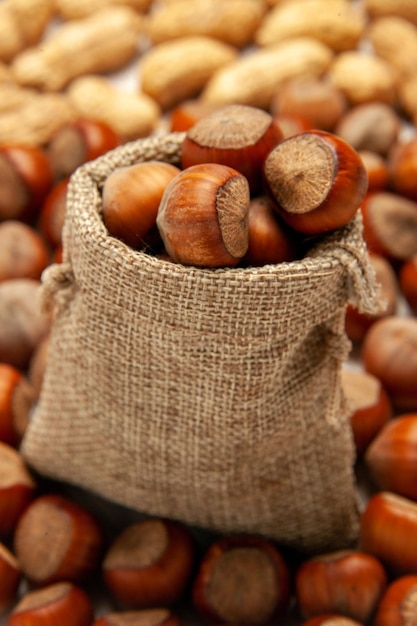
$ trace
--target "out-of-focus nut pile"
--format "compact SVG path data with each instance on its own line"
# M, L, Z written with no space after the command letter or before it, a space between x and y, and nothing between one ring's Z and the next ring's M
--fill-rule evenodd
M7 626L58 624L62 626L175 626L208 623L260 626L278 622L312 626L340 624L386 626L415 623L417 616L417 196L417 0L158 0L1 0L0 9L0 610ZM110 531L105 516L99 516L88 500L78 501L30 472L19 453L19 446L42 384L51 318L39 308L37 296L42 272L51 262L59 262L68 179L78 166L126 142L166 131L186 131L208 113L235 103L267 110L286 138L315 129L339 136L359 153L368 175L368 191L361 206L365 236L381 290L381 314L366 317L350 305L346 313L346 331L352 342L352 367L343 371L343 387L351 407L352 433L357 452L358 482L366 487L361 511L359 543L342 552L315 556L294 554L263 537L210 537L201 542L198 533L174 521L127 516ZM253 215L267 213L267 198L253 198ZM93 600L107 598L98 611ZM129 75L128 85L120 78Z

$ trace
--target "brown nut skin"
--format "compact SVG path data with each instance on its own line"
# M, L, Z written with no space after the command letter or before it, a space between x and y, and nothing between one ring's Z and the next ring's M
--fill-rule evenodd
M417 413L397 416L383 427L372 442L366 452L364 459L370 476L379 489L392 492L417 501Z
M377 313L369 314L361 313L355 305L349 303L346 309L345 322L345 330L350 340L359 345L364 339L371 326L378 320L396 314L398 308L400 297L400 293L398 281L396 274L389 260L382 256L374 253L370 253L369 258L371 264L375 272L375 276L379 287L379 293L380 309Z
M363 626L360 622L351 619L341 615L335 614L327 614L325 615L317 616L307 620L308 621L303 622L301 626Z
M309 119L304 116L298 115L294 113L288 113L284 114L283 113L279 114L275 114L273 118L275 122L280 128L283 134L283 139L303 132L308 131L313 129L313 125Z
M65 178L54 185L46 197L40 210L38 224L38 228L40 232L52 249L56 249L62 242L62 231L65 219L67 194L69 178Z
M403 263L399 271L399 282L402 293L413 313L417 316L417 254Z
M367 150L359 150L358 152L363 162L367 172L368 182L368 193L375 191L383 191L388 189L389 183L389 173L387 161L383 156L375 152Z
M375 626L404 626L410 623L410 615L412 620L415 615L417 607L417 576L402 576L390 583L385 592L380 602L373 624Z
M369 150L379 154L385 156L398 138L401 128L401 120L392 106L387 103L376 101L361 104L349 109L339 121L335 129L335 133L343 139L357 151Z
M260 266L268 264L274 264L292 261L300 257L301 243L297 241L296 234L281 221L272 207L271 203L266 196L259 196L252 199L249 207L248 226L248 234L249 238L248 249L242 261L242 265L253 266Z
M412 317L390 316L375 322L367 333L362 346L361 353L364 369L375 376L381 381L389 396L395 412L408 412L417 411L417 319Z
M27 467L20 453L14 448L4 443L0 443L0 538L9 539L12 535L19 520L36 494L37 484Z
M0 615L8 609L17 596L19 585L22 579L22 577L18 562L12 553L4 544L0 543Z
M310 127L326 131L333 131L337 123L348 108L348 103L345 94L330 82L319 77L307 76L302 76L287 80L274 95L271 101L270 108L271 113L276 120L278 115L296 114L310 120Z
M33 499L18 521L13 538L14 550L26 579L35 587L43 586L63 581L78 583L86 580L98 569L103 550L104 535L101 526L93 515L83 506L59 494L49 493Z
M195 165L203 163L217 163L225 165L237 170L247 178L252 194L256 193L262 188L262 166L267 155L283 138L282 131L269 113L258 108L240 104L233 104L219 109L205 116L197 122L188 130L182 145L181 162L183 169Z
M24 278L15 278L0 283L0 362L6 363L23 370L27 367L31 357L39 343L50 329L50 318L41 311L39 305L39 290L40 284L39 280Z
M162 197L168 185L176 175L180 173L180 169L168 163L153 160L115 169L105 181L102 192L102 213L104 223L111 235L118 238L134 249L146 248L152 238L152 234L156 229L156 218Z
M105 122L98 120L86 118L80 118L67 123L57 130L47 146L47 152L56 181L69 177L80 165L95 159L120 145L121 140L116 132Z
M360 517L359 545L361 550L373 555L385 566L390 578L410 574L417 575L417 503L407 498L388 492L381 491L369 499Z
M405 143L397 143L391 150L388 157L388 164L390 179L390 185L393 191L414 201L417 201L417 139L413 138Z
M70 582L61 582L36 590L27 592L19 601L8 618L8 626L43 626L47 624L51 626L91 626L94 618L92 603L84 590Z
M377 254L386 258L395 265L401 263L417 254L417 203L398 194L387 191L375 191L367 194L362 203L360 208L363 220L363 236L370 252Z
M218 624L224 622L258 626L271 623L284 614L289 604L291 583L289 569L281 554L271 542L261 537L247 535L243 536L225 536L211 545L200 562L199 568L193 582L192 597L193 604L200 615L210 622Z
M248 248L248 217L250 202L249 186L246 178L239 172L230 167L216 163L205 163L188 167L179 173L168 185L162 197L157 216L157 226L167 253L177 263L199 267L213 268L235 266L241 261Z
M296 572L295 581L297 604L302 615L307 618L328 613L340 614L360 622L368 622L372 617L387 585L387 576L383 566L374 556L355 550L345 550L321 555L305 561Z
M28 421L30 409L35 398L35 391L32 385L21 371L11 365L4 363L0 363L0 441L12 446L17 447L20 442Z
M367 191L367 174L361 158L351 146L331 133L312 130L283 140L270 152L264 163L264 179L267 192L273 201L275 209L284 221L294 230L307 234L319 234L334 230L345 225L354 217Z
M177 603L184 593L189 582L194 565L194 542L187 528L181 524L171 520L152 518L128 526L114 540L104 557L102 564L102 576L107 589L117 604L129 609L141 609L169 607Z
M26 221L32 220L37 213L43 201L53 184L53 178L49 160L45 152L40 147L9 144L0 146L0 220L15 219Z
M38 233L35 228L18 220L7 220L0 223L0 283L10 279L23 278L40 279L42 272L50 262L49 251L45 242Z
M388 396L379 379L367 372L362 371L342 370L342 387L350 408L350 422L357 455L362 455L376 436L393 416L392 406Z
M91 626L183 626L183 622L168 609L157 609L152 609L137 611L123 611L106 614L95 621Z
M180 103L171 110L169 114L169 122L170 132L186 132L197 122L220 107L215 106L198 99L189 99Z

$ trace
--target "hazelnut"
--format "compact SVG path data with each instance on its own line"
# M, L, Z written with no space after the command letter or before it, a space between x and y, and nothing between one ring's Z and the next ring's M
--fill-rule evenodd
M0 441L0 536L4 538L9 538L14 531L19 519L35 496L37 485L33 477L29 471L20 453L14 448Z
M283 137L282 131L268 112L258 108L240 104L233 104L221 108L206 116L197 122L188 130L182 146L181 162L184 169L191 166L203 163L217 163L225 165L237 170L247 178L252 193L258 192L262 186L262 168L265 158L272 148L278 144Z
M49 493L33 499L19 519L14 534L14 549L24 576L35 586L43 586L62 581L80 582L85 580L98 568L103 548L103 533L101 527L93 515L83 506L59 494Z
M13 144L0 146L0 220L12 219L31 220L36 214L53 183L51 167L46 153L40 148L33 146L14 145Z
M43 271L49 263L49 253L45 243L34 228L18 220L8 220L0 223L0 282L10 279L21 278L26 278L39 279Z
M21 626L51 624L58 624L68 626L91 626L93 619L93 608L90 600L84 590L69 582L62 582L53 584L37 590L27 592L19 601L12 611L8 619L8 626Z
M417 501L417 413L397 416L391 421L385 424L368 447L364 459L370 476L379 489L393 492Z
M302 614L305 618L331 613L343 615L359 622L369 622L374 613L387 584L387 576L384 568L376 557L357 550L345 550L321 555L307 560L297 569L295 582L297 603Z
M393 416L393 409L388 395L379 379L367 372L343 369L341 374L342 382L342 388L348 402L351 411L350 420L356 450L358 454L363 454L378 433Z
M357 152L341 139L325 131L309 131L283 140L269 153L264 164L264 176L267 189L278 213L287 224L295 230L307 234L316 234L328 232L345 225L354 217L365 195L367 188L367 177L365 168L361 159Z
M266 624L284 614L289 604L290 594L290 575L288 567L280 552L269 540L254 536L227 536L212 544L203 557L193 584L193 603L199 614L212 622L244 624L255 626Z
M148 519L131 524L118 534L106 552L102 565L103 579L108 590L117 603L130 609L139 609L169 607L178 601L183 595L190 578L194 561L194 545L190 534L186 527L174 521L161 519Z
M110 233L135 249L146 247L149 236L156 228L156 219L159 206L164 192L168 184L180 171L176 166L167 163L153 160L115 169L105 181L102 193L102 210L104 223Z
M417 254L412 257L403 263L399 271L399 282L402 293L413 313L417 315Z
M359 541L360 549L375 556L386 568L390 577L417 573L417 503L405 497L389 492L382 491L370 497L360 517L360 526Z
M360 344L364 339L369 329L376 321L385 317L395 315L399 306L399 288L397 276L390 262L382 256L374 253L369 254L369 261L375 272L376 281L379 288L378 299L379 297L380 308L378 312L371 314L361 313L354 304L348 304L345 317L345 329L350 341Z
M158 209L157 225L167 253L175 262L200 267L214 267L236 266L246 253L248 246L248 217L250 201L249 186L246 178L233 168L216 163L207 163L188 167L177 175L167 186Z
M58 129L51 138L47 147L47 152L54 174L55 180L60 180L68 177L81 165L95 159L120 145L121 140L115 131L108 124L103 121L92 119L80 118L65 124Z
M276 213L273 209L271 203L267 197L263 196L259 196L252 199L249 206L248 225L248 249L242 261L244 265L260 266L268 264L275 264L283 262L289 262L296 259L299 255L299 245L297 245L296 234L287 227L285 223L281 221Z
M367 333L364 340L361 353L364 369L378 378L386 390L393 405L395 411L400 412L417 410L417 319L410 317L390 316L375 322Z
M393 626L396 624L408 624L410 619L413 620L417 609L417 576L412 575L408 576L402 576L391 582L387 588L380 602L373 624L376 626Z
M362 203L361 208L363 219L363 235L370 251L385 257L392 261L403 261L417 254L417 203L395 193L383 191L369 193Z
M327 131L332 131L341 117L347 109L348 105L344 93L331 83L321 77L307 76L302 76L287 80L273 96L270 107L271 113L275 119L280 115L293 114L299 115L309 120L311 128Z
M334 132L352 146L355 150L360 151L364 150L374 152L382 155L386 155L397 140L401 129L401 121L392 105L382 102L375 101L358 105L345 112L339 121Z

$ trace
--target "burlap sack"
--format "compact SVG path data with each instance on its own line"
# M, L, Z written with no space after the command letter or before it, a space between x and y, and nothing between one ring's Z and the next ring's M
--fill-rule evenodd
M373 278L358 220L322 240L303 261L257 268L209 270L182 267L132 250L108 234L101 218L101 190L104 180L116 167L154 158L178 163L182 133L130 143L79 169L71 178L64 235L64 263L47 269L43 278L43 298L55 307L48 365L40 400L21 448L28 463L42 474L79 485L106 498L149 514L178 519L195 526L219 531L259 533L309 552L349 545L357 533L357 496L353 468L354 452L346 406L341 389L340 370L350 347L343 330L346 302L355 301L361 309L370 311L376 305Z

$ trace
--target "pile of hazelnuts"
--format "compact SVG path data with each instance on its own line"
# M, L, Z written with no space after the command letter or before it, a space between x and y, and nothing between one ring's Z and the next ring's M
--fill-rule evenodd
M335 135L324 131L312 130L284 139L281 129L270 113L254 107L236 104L226 106L205 115L188 130L182 143L180 167L158 161L148 161L117 169L107 179L103 188L103 220L110 233L136 249L145 249L183 265L210 268L265 265L295 260L302 252L302 244L305 237L329 232L347 224L356 213L367 191L367 173L360 156L349 144Z
M387 307L379 318L347 309L346 328L360 355L361 371L344 371L347 396L352 403L351 426L358 457L357 474L373 483L361 511L359 543L347 550L309 557L260 537L205 534L172 520L150 519L128 510L118 510L91 495L42 479L27 468L19 452L19 445L42 385L51 320L36 311L36 295L42 271L50 262L59 262L68 179L76 167L121 144L112 129L92 120L78 120L61 129L45 149L23 146L0 146L0 465L0 611L6 626L173 626L205 624L252 626L287 623L309 626L391 626L415 620L417 585L417 320L417 211L416 140L398 145L390 160L391 182L387 182L386 170L367 161L368 193L363 168L350 144L330 132L308 129L285 136L266 113L240 106L230 117L230 109L222 109L186 130L179 167L154 161L115 171L103 190L103 218L110 233L134 248L173 262L204 268L251 267L300 259L311 238L345 225L361 206L366 240ZM410 315L397 315L398 292L406 299ZM356 110L354 128L359 127Z

